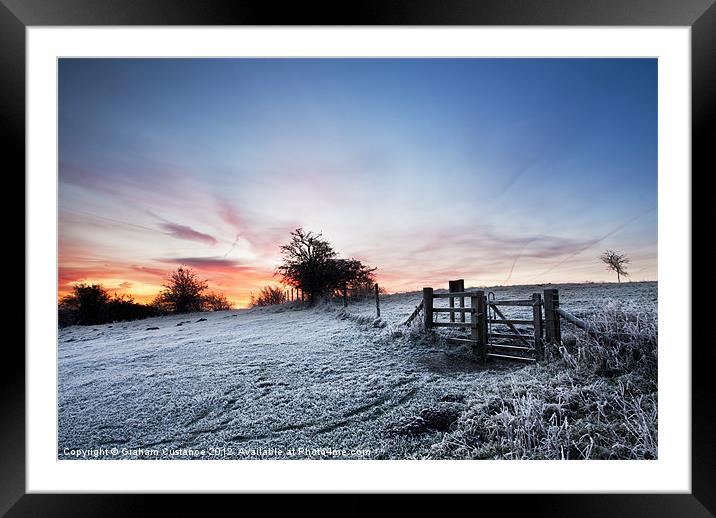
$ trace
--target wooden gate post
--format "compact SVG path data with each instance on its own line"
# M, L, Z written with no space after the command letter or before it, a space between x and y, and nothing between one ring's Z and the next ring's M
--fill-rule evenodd
M457 281L451 280L448 282L449 286L448 289L449 293L457 292ZM455 297L449 297L448 302L451 309L455 307ZM451 312L449 314L449 322L455 322L455 314Z
M474 346L475 350L473 352L479 352L480 337L479 336L479 320L478 316L479 306L479 301L477 295L471 295L470 300L471 304L470 339L474 341Z
M379 319L380 315L380 311L379 292L379 287L377 282L375 285L375 292L376 310L377 316Z
M559 307L559 294L557 289L544 289L544 306L545 328L545 338L548 343L561 343L561 339L560 318L557 310Z
M539 360L543 359L544 355L544 350L542 326L542 296L538 293L534 293L532 297L533 312L534 342L536 358Z
M475 341L478 356L484 361L487 359L487 317L486 319L487 310L486 299L484 291L476 291L471 297L471 304L472 308L471 315L471 339Z
M459 280L449 281L449 293L464 292L464 279L457 279ZM459 307L464 309L465 305L465 297L459 297ZM454 309L455 305L455 297L449 297L449 307ZM460 318L460 322L466 322L465 312L462 312ZM449 318L451 322L455 322L455 313L451 312Z
M424 324L425 329L428 330L432 328L433 318L433 287L423 287L423 302Z

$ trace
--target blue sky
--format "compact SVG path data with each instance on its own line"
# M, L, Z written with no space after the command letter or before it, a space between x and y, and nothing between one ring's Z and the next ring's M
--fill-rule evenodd
M447 285L447 279L464 277L469 285L481 285L614 280L597 259L604 248L620 249L631 256L633 280L657 279L657 60L649 59L61 59L59 67L60 293L76 282L100 282L121 292L147 298L157 291L166 272L180 263L191 265L239 304L270 279L279 258L278 247L297 226L324 233L342 255L356 257L378 267L379 279L392 291Z

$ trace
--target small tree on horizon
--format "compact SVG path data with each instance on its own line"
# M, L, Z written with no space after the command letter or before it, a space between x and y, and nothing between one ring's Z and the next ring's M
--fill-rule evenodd
M606 250L601 254L600 259L606 266L608 270L616 272L618 279L618 283L620 283L621 276L628 277L629 275L626 269L627 265L631 263L631 260L623 253L612 250Z
M171 273L165 284L163 284L164 290L158 294L155 300L155 305L165 310L176 313L182 313L202 311L204 302L202 295L203 291L207 289L208 284L205 280L201 280L191 268L184 266L179 266L177 270Z

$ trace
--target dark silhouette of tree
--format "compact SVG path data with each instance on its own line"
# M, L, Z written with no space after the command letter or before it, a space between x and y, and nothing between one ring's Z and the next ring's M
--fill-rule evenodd
M375 282L375 277L374 273L377 268L370 268L355 259L336 259L335 264L336 278L333 283L333 287L334 291L340 291L344 288L355 293L364 292L372 295Z
M273 286L267 285L262 288L256 297L252 292L251 296L250 307L259 307L285 303L287 301L284 289L279 286Z
M209 293L202 296L202 309L206 311L222 311L234 309L232 305L223 293Z
M287 244L280 247L284 262L277 268L277 273L281 275L284 284L300 289L308 295L309 302L315 303L317 299L337 293L346 288L373 282L375 268L368 268L356 259L338 259L335 251L328 241L324 239L320 233L306 232L301 227L291 233L291 241Z
M625 254L611 250L606 250L601 254L600 259L606 266L608 270L611 270L617 273L618 283L620 283L621 276L629 277L629 275L626 269L627 265L631 263L631 260Z
M166 284L163 284L164 290L157 295L154 304L162 310L174 313L182 313L202 311L203 307L203 301L202 292L207 289L208 285L206 281L199 279L192 269L181 265L176 271L172 272L167 280Z
M63 310L69 310L76 313L76 323L82 325L93 325L103 323L104 313L104 309L110 300L110 295L101 285L97 284L88 285L86 284L78 284L73 287L73 292L62 298L59 304L59 308Z
M157 309L143 304L136 303L131 296L125 295L111 297L106 289L98 284L89 285L79 284L73 288L72 293L62 298L59 304L58 320L61 327L67 325L95 325L114 322L142 319L158 315Z
M332 261L335 257L336 253L330 244L322 238L322 235L311 232L305 232L301 227L291 233L291 239L289 243L280 247L284 262L277 268L277 272L282 275L284 283L302 290L308 297L310 302L315 302L316 298L326 294L332 272Z

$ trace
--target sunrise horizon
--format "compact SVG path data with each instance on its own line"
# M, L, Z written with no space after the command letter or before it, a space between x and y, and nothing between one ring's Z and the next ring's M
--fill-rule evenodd
M168 280L170 274L178 268L189 268L203 280L208 282L207 292L216 292L225 295L235 309L250 309L251 297L257 295L264 286L281 286L290 291L291 287L284 284L279 277L273 277L260 280L254 284L255 288L242 298L232 297L232 291L213 283L211 277L199 274L201 271L184 264L177 264L174 269L167 269L162 280L157 284L143 283L140 291L134 290L131 282L118 280L122 278L136 278L136 275L130 274L117 278L102 277L97 279L87 278L69 283L62 290L58 290L58 303L67 295L71 295L75 286L84 285L100 285L112 296L128 296L137 303L146 304L151 304L161 292L165 290L164 282ZM490 283L471 282L468 277L465 281L466 289L530 286L540 286L544 285L555 286L575 284L621 284L658 282L658 279L641 278L637 280L630 278L620 281L609 279L609 272L605 272L605 279L595 279L556 281L542 282L537 280L530 282ZM381 282L380 270L376 270L376 278L381 289L387 295L418 292L425 286L434 287L435 290L446 290L448 286L448 280L454 280L453 277L435 278L406 287L395 288L388 284Z

